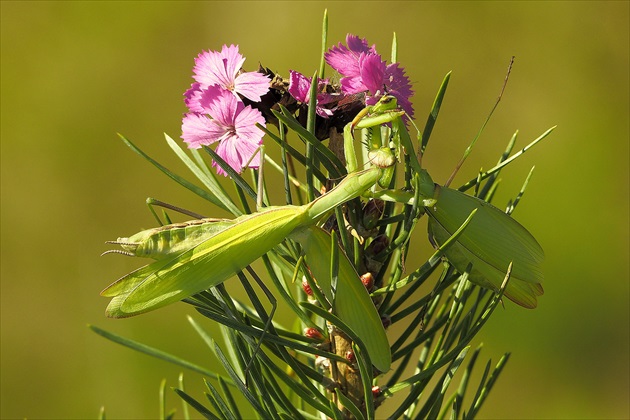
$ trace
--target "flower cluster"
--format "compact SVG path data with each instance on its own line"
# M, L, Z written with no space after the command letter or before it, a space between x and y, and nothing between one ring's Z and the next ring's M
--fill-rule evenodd
M413 117L413 108L410 101L412 94L411 83L398 63L387 64L376 51L374 46L368 47L367 39L361 39L349 33L346 38L347 47L340 43L327 51L325 55L326 62L335 70L343 76L340 81L341 85L341 92L332 94L324 92L324 87L329 85L328 79L319 80L316 111L319 116L326 118L331 117L334 111L324 106L329 104L338 102L344 96L365 93L365 105L375 105L383 95L388 94L397 98L399 104L409 117ZM298 101L307 103L312 80L298 72L291 70L290 75L289 93Z
M185 94L185 102L190 112L184 115L182 126L182 137L190 148L197 148L219 142L216 152L233 168L240 172L247 166L257 168L260 164L260 154L253 155L261 144L264 133L256 124L264 125L265 121L260 111L243 104L241 96L255 102L259 101L269 90L269 78L259 72L242 72L241 68L245 58L238 52L238 46L229 46L224 45L221 52L209 51L201 53L196 59L193 71L195 82ZM213 163L219 174L227 175L217 164Z
M265 125L265 119L259 110L265 108L260 99L270 91L270 78L259 72L244 72L241 68L245 60L234 45L228 47L224 45L221 51L209 51L201 53L196 59L193 71L195 82L185 94L185 102L190 112L184 115L182 126L182 137L191 149L219 142L216 152L236 171L241 172L246 166L257 168L260 164L260 154L253 155L261 144L264 133L256 125ZM319 80L316 101L316 114L325 119L331 118L343 98L358 94L365 94L365 105L373 105L385 94L395 96L399 104L409 117L414 116L410 98L413 93L409 80L398 63L387 64L376 51L374 46L369 47L367 41L349 33L346 38L346 46L340 43L327 51L325 55L326 62L341 75L340 86L333 87L328 79ZM283 92L302 104L308 103L312 80L298 72L291 69L288 88ZM226 175L224 171L214 163L218 173ZM243 104L244 99L260 109Z

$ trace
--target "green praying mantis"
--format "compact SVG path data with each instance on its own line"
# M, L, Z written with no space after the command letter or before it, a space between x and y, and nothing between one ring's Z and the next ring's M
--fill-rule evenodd
M336 316L364 342L372 364L382 372L388 371L392 362L389 345L379 314L348 256L343 252L338 252L338 264L335 274L331 272L331 255L336 242L318 225L334 208L360 196L373 196L378 185L387 188L400 150L414 151L395 97L385 95L376 105L365 108L344 130L344 143L348 174L336 187L307 204L267 207L235 219L202 219L142 231L134 235L111 242L120 245L122 250L108 251L155 259L155 261L128 274L104 289L100 294L112 298L106 310L108 316L116 318L128 317L154 310L189 297L224 282L288 238L300 244L305 254L308 267ZM434 246L442 250L444 257L461 273L467 272L470 281L497 292L501 289L508 266L513 265L509 281L503 291L505 296L519 305L529 308L536 307L536 298L543 293L541 265L544 257L541 247L530 233L506 213L475 197L436 184L412 155L411 166L415 179L416 195L429 218L429 237ZM359 171L354 149L353 130L363 128L373 129L368 152L369 168ZM380 127L389 123L391 136L386 139L380 137Z

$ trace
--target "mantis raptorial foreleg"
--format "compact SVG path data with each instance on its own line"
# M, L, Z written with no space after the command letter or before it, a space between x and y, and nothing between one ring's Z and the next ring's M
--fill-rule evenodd
M510 281L507 286L504 295L519 305L529 308L535 308L537 297L543 294L541 283L543 278L541 266L544 256L542 249L533 236L517 222L502 211L483 201L454 190L434 184L428 173L420 167L420 159L414 155L410 139L402 120L403 111L397 111L395 98L385 96L379 103L362 111L366 116L361 116L345 129L346 140L350 140L353 128L380 126L385 123L391 123L393 147L398 151L404 147L409 155L409 165L414 177L418 177L415 182L416 197L411 198L415 204L421 199L429 218L429 237L434 246L439 247L451 237L476 208L476 215L465 231L452 246L445 250L445 255L449 262L460 272L465 272L471 263L473 267L469 275L469 280L481 286L498 292L502 285L507 267L513 264ZM378 164L379 154L377 148L381 139L371 142L369 155L372 162ZM356 157L350 152L346 157L349 169L356 168ZM383 181L387 181L387 175L380 179L381 186L386 187ZM391 158L391 153L385 155ZM391 167L385 171L392 171Z

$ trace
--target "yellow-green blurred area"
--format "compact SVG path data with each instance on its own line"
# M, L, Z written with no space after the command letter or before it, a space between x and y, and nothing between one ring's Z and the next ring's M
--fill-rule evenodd
M107 300L98 294L109 283L142 264L140 260L98 255L108 248L103 242L156 225L143 200L149 195L209 216L227 216L177 185L125 147L115 134L119 131L172 170L189 176L163 140L163 132L179 139L184 91L190 86L194 56L202 51L236 43L247 58L245 69L255 70L259 62L286 77L292 69L311 75L319 64L323 8L330 16L329 45L345 41L346 32L364 37L388 58L394 31L399 41L398 57L414 85L416 118L422 127L444 74L453 72L441 113L423 162L437 182L444 182L491 110L501 89L511 55L517 57L500 105L455 182L457 186L493 165L516 129L519 149L552 126L558 126L551 136L505 170L496 203L501 207L516 194L532 165L536 166L531 183L514 216L536 236L546 251L545 294L534 311L505 302L473 345L483 341L482 361L512 351L511 359L480 414L482 418L629 418L629 264L628 233L629 2L1 2L2 285L1 418L95 418L103 405L109 418L149 418L158 416L158 386L163 377L174 387L181 369L114 344L89 331L88 323L168 351L206 367L219 369L215 358L185 319L190 313L214 334L219 330L182 303L134 319L112 320L103 316ZM418 256L410 255L408 265L417 265L431 253L424 232L415 237ZM203 383L199 375L187 373L187 388L200 399ZM181 409L179 398L169 390L166 406ZM238 291L238 281L229 280L230 290Z

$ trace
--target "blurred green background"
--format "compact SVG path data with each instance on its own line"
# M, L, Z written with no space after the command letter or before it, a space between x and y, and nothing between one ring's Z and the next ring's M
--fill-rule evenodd
M107 248L102 242L155 225L143 202L150 195L214 217L222 215L173 183L126 148L114 133L123 133L167 166L186 174L163 140L163 131L178 139L183 107L182 94L190 85L194 57L204 49L219 49L225 43L239 43L249 71L261 63L287 77L290 68L311 74L318 66L322 13L328 7L330 19L329 44L344 41L347 32L366 37L387 58L394 30L399 38L399 58L414 84L416 117L423 123L444 74L454 71L425 162L436 181L443 182L485 119L500 90L510 56L517 57L502 103L455 183L471 179L480 167L489 168L517 128L521 147L555 124L559 126L551 136L506 171L497 203L505 203L519 188L531 165L537 165L531 184L515 215L541 242L547 255L545 292L537 310L527 311L509 303L495 315L478 341L484 341L482 356L496 360L507 350L513 356L480 415L485 418L629 418L629 265L628 232L629 2L1 2L2 286L1 418L94 418L103 404L110 418L148 418L158 416L157 388L162 377L175 387L179 369L108 342L85 328L90 323L166 350L208 367L215 363L184 318L191 310L181 303L128 321L104 318L105 299L98 295L102 288L140 263L131 259L98 256ZM200 389L199 377L188 373L188 389ZM178 398L170 393L169 406L179 406ZM425 255L430 251L423 237L419 237Z

